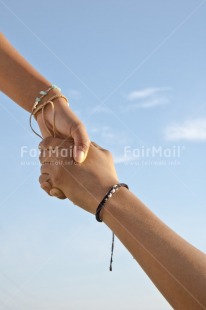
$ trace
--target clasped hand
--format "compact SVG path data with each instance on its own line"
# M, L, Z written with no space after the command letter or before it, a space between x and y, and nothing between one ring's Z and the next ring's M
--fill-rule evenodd
M110 152L102 148L93 142L90 145L87 157L84 162L80 164L76 164L73 159L73 149L74 145L73 140L48 137L41 142L39 146L40 150L41 174L39 179L41 186L49 195L57 197L61 199L69 198L74 204L94 214L98 205L106 193L114 184L118 183L118 179L111 154Z

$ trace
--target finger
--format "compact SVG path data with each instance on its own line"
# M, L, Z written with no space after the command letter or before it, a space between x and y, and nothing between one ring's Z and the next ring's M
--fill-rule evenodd
M50 176L48 175L50 174L45 173L43 174L41 174L39 178L39 183L41 184L45 182L49 181Z
M68 147L68 148L73 145L73 139L69 138L61 139L62 138L47 137L40 142L39 147L40 150L45 150L59 148L64 147Z
M53 150L53 149L51 150L43 150L40 152L39 159L41 164L44 165L49 165L49 164L51 165L62 157L61 156L62 153L60 149Z
M47 192L50 196L54 196L60 199L65 199L66 197L62 191L60 189L56 188L52 188L52 185L48 182L49 178L49 175L47 174L43 174L39 177L39 181L42 189Z
M49 163L45 163L41 165L41 175L44 174L48 174L48 176L50 171L51 173L51 165Z
M52 188L52 186L47 182L42 182L44 183L40 183L42 184L40 185L43 190L49 195L51 196L50 192Z
M61 143L61 146L52 147L49 149L43 149L42 147L39 157L39 161L40 159L41 164L49 163L53 163L59 160L73 160L73 143L67 141Z
M83 124L81 124L76 127L74 127L71 131L72 138L74 139L74 149L73 153L74 159L76 162L81 163L86 159L90 144L90 141L86 130Z
M53 196L54 196L60 199L66 199L67 198L61 190L57 188L52 188L50 191L50 195Z
M43 173L45 174L41 174L39 178L39 182L42 189L47 192L47 194L51 195L50 194L50 191L52 187L50 183L48 182L49 180L49 174Z

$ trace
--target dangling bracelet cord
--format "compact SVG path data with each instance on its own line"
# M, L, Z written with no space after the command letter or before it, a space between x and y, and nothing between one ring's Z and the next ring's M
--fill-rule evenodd
M30 127L33 132L42 139L43 139L42 136L41 136L33 129L32 124L32 116L36 117L37 113L41 110L43 122L46 129L51 136L55 137L55 131L56 133L55 124L55 109L53 101L56 99L61 98L65 99L65 100L68 104L68 101L66 97L64 95L60 94L58 95L54 95L53 97L49 98L49 100L43 103L37 104L39 105L34 105L31 112L29 121L30 123ZM44 108L49 104L50 104L52 108L53 114L53 134L50 130L46 124L44 113Z
M125 188L129 189L128 185L124 183L119 183L115 185L107 192L107 193L103 199L100 203L96 210L96 214L95 214L97 222L102 222L101 218L100 217L100 213L105 204L107 200L111 198L116 191L121 187L127 187ZM114 234L112 231L112 242L111 253L110 266L109 270L112 271L113 254L114 250Z

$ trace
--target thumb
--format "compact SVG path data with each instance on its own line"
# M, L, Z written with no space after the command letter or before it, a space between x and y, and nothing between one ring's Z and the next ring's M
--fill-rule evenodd
M79 124L71 133L72 137L74 141L74 148L73 155L74 159L77 163L81 163L86 159L90 144L90 140L88 135L86 129L83 124Z

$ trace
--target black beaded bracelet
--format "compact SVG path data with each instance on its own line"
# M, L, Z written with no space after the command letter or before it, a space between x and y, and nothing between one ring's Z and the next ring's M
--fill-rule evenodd
M96 214L95 214L97 222L102 222L101 218L100 217L100 213L105 204L108 199L112 197L115 192L121 187L127 187L125 188L129 189L128 185L124 183L119 183L112 186L112 187L107 193L100 203L96 210ZM112 243L111 252L110 267L110 271L112 271L113 254L114 248L114 234L112 231Z
M102 222L102 220L100 218L100 213L106 202L109 198L111 198L114 193L121 187L127 187L125 188L129 189L128 185L127 185L123 183L119 183L113 186L112 187L107 193L100 203L96 210L96 219L98 222Z

